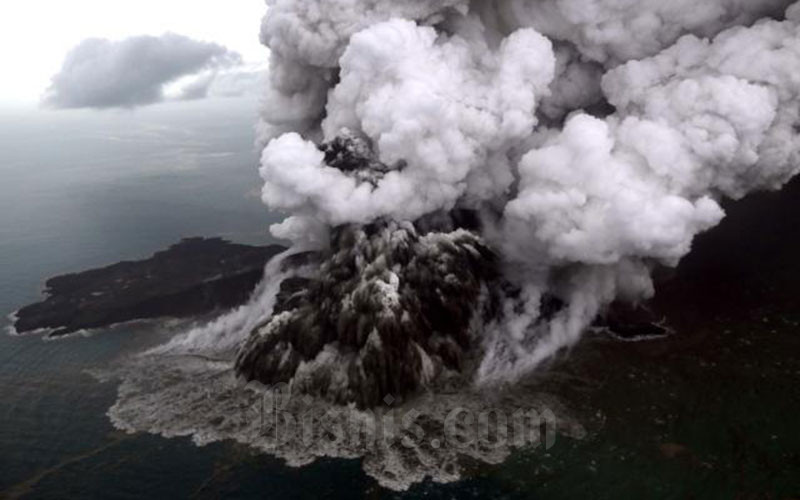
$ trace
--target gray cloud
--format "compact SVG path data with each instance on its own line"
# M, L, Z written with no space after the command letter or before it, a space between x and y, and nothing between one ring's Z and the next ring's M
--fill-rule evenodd
M208 71L199 75L180 88L178 100L195 100L210 97L239 97L247 95L253 96L258 95L260 90L265 83L264 78L264 68L256 65L246 65L221 71L217 70Z
M59 73L55 75L43 99L45 105L56 108L93 108L132 107L164 101L164 86L180 78L211 70L213 76L218 69L241 64L241 56L218 44L198 41L176 34L168 33L159 37L149 36L137 36L118 41L94 38L84 40L69 52ZM195 89L195 98L206 96L204 88Z

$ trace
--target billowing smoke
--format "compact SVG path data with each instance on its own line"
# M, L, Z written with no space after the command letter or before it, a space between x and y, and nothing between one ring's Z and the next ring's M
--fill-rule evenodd
M636 0L415 0L404 2L384 0L273 0L262 25L262 41L273 51L260 128L264 203L291 215L272 232L318 251L322 264L295 301L254 333L239 355L239 373L266 382L293 380L303 389L339 401L376 402L382 391L406 391L430 384L432 374L465 366L447 359L473 353L472 373L478 382L513 380L576 341L599 313L615 300L635 303L655 293L649 272L656 266L675 266L690 250L694 236L718 224L725 215L718 202L724 197L738 198L754 190L778 188L796 173L800 164L800 5L783 0L646 1ZM430 227L423 222L432 217L448 219L467 212L477 222L468 226ZM472 309L471 320L447 309L448 293ZM421 311L437 294L445 309ZM427 255L436 241L448 241L438 257ZM330 150L349 143L346 162ZM419 261L430 268L425 284L419 282ZM436 323L450 314L455 330ZM385 375L376 366L397 371ZM412 387L395 387L403 379Z

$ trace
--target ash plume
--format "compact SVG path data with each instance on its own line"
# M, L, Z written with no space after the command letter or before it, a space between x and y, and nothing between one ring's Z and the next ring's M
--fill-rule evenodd
M689 2L565 0L344 2L272 1L262 27L261 39L272 51L270 77L259 126L264 203L289 215L272 233L327 252L320 274L334 276L345 252L352 260L373 237L352 236L344 249L339 234L368 234L376 224L384 231L413 226L432 214L471 211L481 222L466 233L494 256L503 287L495 287L496 315L480 318L480 307L469 301L480 325L469 346L481 359L473 374L479 383L513 380L579 339L583 330L615 299L635 303L655 293L649 273L655 265L675 266L690 250L694 236L716 225L725 215L718 202L724 197L738 198L754 190L778 188L798 171L800 5L781 0ZM309 288L301 326L277 326L283 315L254 333L240 355L239 369L247 378L291 380L304 372L315 352L333 359L351 355L340 340L365 326L333 326L347 308L360 309L352 284L314 300L322 284ZM379 288L415 290L404 274L368 274L369 263L385 258L382 269L390 269L395 250L387 246L372 254L338 284L364 280ZM357 137L362 151L356 167L344 168L324 150L347 137ZM417 361L411 387L425 386L423 363ZM391 320L416 343L419 327L404 329L401 321ZM291 362L278 370L275 357L282 351ZM442 336L441 329L428 325L425 336ZM461 272L469 275L478 264L464 263ZM364 311L375 296L364 297ZM366 375L364 388L375 382Z

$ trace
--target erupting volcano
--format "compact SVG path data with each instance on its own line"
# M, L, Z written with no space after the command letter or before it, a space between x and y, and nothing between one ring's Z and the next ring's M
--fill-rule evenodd
M292 242L293 248L269 264L263 281L247 305L148 353L148 370L132 369L110 414L120 428L192 435L201 442L230 437L263 448L256 425L235 423L229 413L254 401L241 393L243 380L260 387L283 383L316 403L367 409L393 401L419 408L415 400L448 391L462 395L457 404L488 405L473 391L514 385L563 350L575 345L592 324L629 331L623 316L658 293L651 275L675 267L690 252L695 237L721 223L726 205L752 192L780 189L800 168L800 4L784 0L663 1L659 0L271 0L260 38L270 50L270 67L257 130L264 204L288 217L270 228L274 236ZM319 456L368 456L365 467L385 484L403 487L426 476L453 477L428 466L402 480L387 464L407 463L405 454L321 445L316 448L282 448L274 453L300 464ZM427 416L441 428L443 411L435 403Z
M253 330L238 354L237 373L268 384L292 381L295 389L341 403L378 404L386 394L403 395L434 384L441 374L458 372L480 383L513 380L578 340L588 325L614 301L636 304L655 293L649 273L656 267L675 266L690 249L694 237L722 220L721 199L781 186L798 171L799 9L788 2L719 0L698 7L684 2L497 1L421 1L365 2L275 1L264 20L261 40L272 50L270 76L261 122L263 199L269 207L291 213L272 233L319 253L318 266L299 282L293 278L269 321Z
M432 382L443 372L460 370L472 341L468 330L474 316L479 316L487 284L497 276L496 259L477 234L460 226L474 222L468 214L433 213L414 222L380 219L368 224L344 224L331 229L329 247L323 252L322 263L309 279L287 280L269 322L255 330L239 354L237 370L247 378L273 383L294 381L297 390L320 396L326 396L338 403L356 402L361 406L377 405L388 395L400 396ZM375 183L386 168L368 154L369 150L363 141L346 137L324 147L328 164L366 182Z

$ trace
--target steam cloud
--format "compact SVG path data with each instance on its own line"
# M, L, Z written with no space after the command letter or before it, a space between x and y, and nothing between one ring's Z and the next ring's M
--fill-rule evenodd
M693 237L719 223L724 214L718 202L723 197L738 198L753 190L778 188L796 173L800 164L800 30L800 4L779 0L658 1L530 0L471 2L457 0L371 1L274 0L262 25L262 41L272 49L270 80L261 118L263 201L271 208L292 214L272 232L306 245L325 241L328 228L350 223L365 224L383 218L404 222L453 208L476 210L482 218L481 236L499 253L506 276L521 292L505 299L504 314L482 329L479 381L507 380L526 372L576 340L598 313L615 300L635 302L655 293L649 273L654 265L674 266L690 250ZM369 182L328 164L318 145L344 135L364 137L387 170ZM542 311L546 297L557 297L565 305L552 315Z
M205 97L221 69L241 64L241 56L218 44L198 41L180 35L168 33L159 37L149 36L137 36L118 41L95 38L84 40L69 52L59 73L52 78L52 82L43 99L44 104L56 108L95 108L132 107L156 103L164 100L164 86L182 77L200 74L197 79L182 88L182 98L193 99Z

